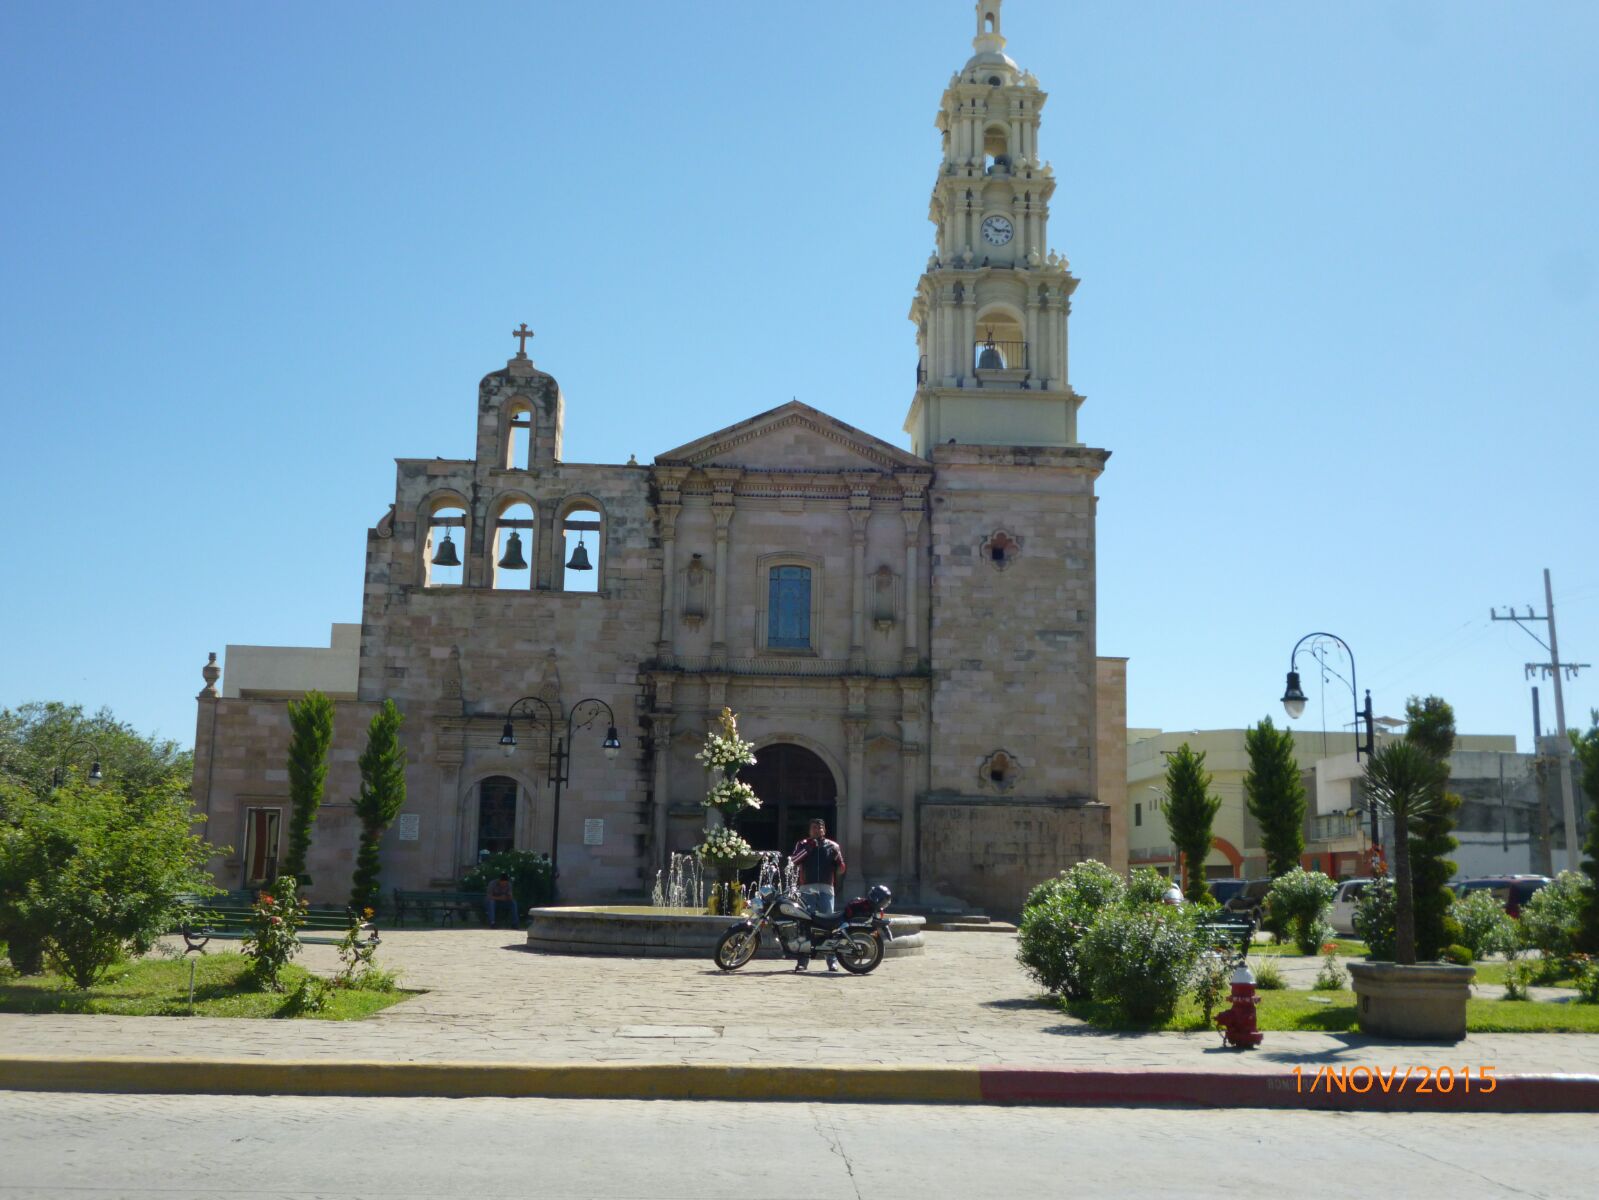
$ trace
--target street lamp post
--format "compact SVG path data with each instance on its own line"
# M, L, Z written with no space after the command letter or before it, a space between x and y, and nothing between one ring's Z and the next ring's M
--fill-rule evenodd
M1297 720L1303 713L1308 700L1301 687L1300 676L1297 670L1297 656L1306 643L1323 639L1335 643L1342 649L1350 664L1350 676L1347 680L1355 707L1355 750L1357 765L1362 753L1370 757L1374 747L1374 722L1372 702L1369 689L1365 692L1363 708L1360 702L1356 681L1356 664L1352 650L1342 638L1328 632L1313 632L1299 639L1292 651L1282 703L1289 720ZM1377 809L1368 802L1370 817L1370 835L1373 849L1381 846ZM1365 740L1362 746L1360 726L1364 723Z
M591 705L591 714L583 723L584 728L598 716L598 710L603 710L608 719L607 732L601 748L608 763L617 759L621 747L614 712L607 703L596 698L586 698L573 705L567 715L565 737L558 737L556 733L558 715L548 702L535 695L517 699L508 709L499 742L507 758L514 755L517 746L513 722L519 717L537 722L538 714L533 706L542 710L548 730L548 781L554 789L551 853L552 895L557 885L561 789L568 781L575 720L580 709Z

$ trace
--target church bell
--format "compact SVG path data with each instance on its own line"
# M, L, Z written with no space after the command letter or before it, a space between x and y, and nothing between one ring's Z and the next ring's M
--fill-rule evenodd
M570 559L566 564L567 570L588 571L593 569L581 533L579 544L573 551Z
M1004 369L1005 365L1002 357L995 344L990 330L978 361L978 369Z
M524 558L521 539L519 533L512 531L506 543L504 554L497 564L501 569L512 570L527 570L528 564Z
M453 567L462 565L458 555L449 532L447 530L444 540L439 544L431 561L431 565Z

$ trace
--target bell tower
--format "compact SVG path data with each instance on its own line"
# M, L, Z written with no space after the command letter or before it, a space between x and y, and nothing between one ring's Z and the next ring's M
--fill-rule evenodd
M1077 285L1065 258L1048 247L1049 203L1055 189L1054 169L1039 157L1039 117L1047 99L1034 76L1005 54L1001 0L981 0L975 7L977 24L972 56L946 86L935 123L942 136L942 156L928 216L936 228L936 244L917 287L909 316L917 328L918 358L915 394L904 426L916 454L930 458L930 447L954 441L959 444L1063 447L1077 445L1076 413L1083 400L1069 385L1067 327L1071 295Z

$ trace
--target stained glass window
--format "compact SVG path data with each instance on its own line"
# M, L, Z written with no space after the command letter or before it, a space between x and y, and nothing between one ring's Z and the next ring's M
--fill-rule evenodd
M780 566L770 569L767 645L772 648L810 649L811 573L810 568L795 566Z

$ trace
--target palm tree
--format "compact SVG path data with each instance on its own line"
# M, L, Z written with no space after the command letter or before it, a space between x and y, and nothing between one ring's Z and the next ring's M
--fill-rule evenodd
M1365 790L1372 803L1392 816L1395 883L1396 960L1401 964L1414 965L1416 961L1415 921L1409 846L1410 827L1413 820L1430 815L1438 800L1439 792L1434 786L1439 768L1437 761L1418 745L1408 741L1397 741L1382 747L1368 758L1365 773Z

